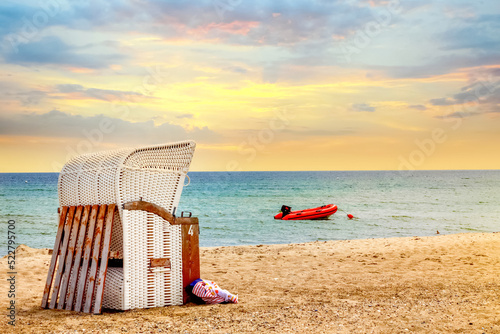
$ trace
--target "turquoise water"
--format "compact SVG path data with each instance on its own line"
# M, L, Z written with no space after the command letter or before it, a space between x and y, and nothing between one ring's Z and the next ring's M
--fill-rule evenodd
M200 246L209 246L291 243L326 240L435 235L437 230L442 234L469 232L495 232L500 230L500 171L421 171L402 174L396 171L264 172L190 172L191 184L184 189L178 211L189 211L200 218L201 231ZM0 174L0 197L2 205L0 209L0 255L7 254L7 221L13 219L16 223L17 244L26 244L32 247L53 247L57 225L57 173L27 173L23 174ZM339 211L328 220L308 221L275 221L273 217L284 203L294 210L304 209L334 202L344 212ZM359 218L353 220L347 220L346 213L350 213Z

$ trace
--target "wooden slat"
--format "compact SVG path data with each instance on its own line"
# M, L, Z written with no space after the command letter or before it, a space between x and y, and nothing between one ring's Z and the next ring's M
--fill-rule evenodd
M108 259L123 259L123 256L121 251L110 251Z
M195 224L198 225L199 223L199 219L196 217L176 217L175 219L175 223L171 225L191 225ZM199 235L199 232L198 233Z
M60 213L59 222L57 233L52 255L51 262L50 264L43 296L42 301L42 305L41 303L42 308L47 308L49 295L50 293L55 268L59 252L60 245L67 213L68 211L68 207L63 207L62 213Z
M99 260L99 256L101 243L102 233L107 206L108 205L101 205L98 215L97 224L95 231L93 248L91 269L88 278L88 284L83 312L88 313L90 312L92 305L93 295L95 282Z
M92 244L94 236L94 233L97 216L99 209L99 205L93 205L92 208L88 225L88 231L85 239L84 246L84 253L81 272L82 272L80 279L78 283L77 296L75 302L74 310L78 312L81 310L83 299L85 292L85 288L87 281L87 275L92 248Z
M167 221L172 225L183 225L198 224L198 218L194 217L176 217L172 215L169 211L153 203L148 202L140 200L141 201L136 201L125 203L123 207L126 210L140 210L156 214Z
M183 300L184 304L189 301L189 297L186 291L187 286L196 279L200 278L200 267L199 244L199 224L194 224L190 225L181 225L182 247L182 265L183 287ZM192 217L187 219L193 219Z
M169 258L151 258L150 261L150 268L162 267L171 268L171 262Z
M54 283L52 294L50 302L49 308L55 308L59 291L60 283L63 270L65 263L67 248L69 243L70 235L74 214L76 207L72 206L69 210L66 220L64 228L64 236L63 243L61 251L61 255L58 260L58 268L56 272L56 277Z
M112 226L115 212L116 204L112 204L108 206L105 222L105 229L102 244L103 244L101 256L101 263L96 283L97 285L93 314L100 314L102 309L102 300L104 289L107 272L109 251L112 231Z
M66 299L66 294L68 285L71 278L73 259L75 247L77 241L78 233L80 226L80 222L83 209L83 206L78 206L75 213L72 225L72 229L71 234L66 256L66 261L63 274L62 281L60 288L59 298L57 306L58 309L63 309Z
M175 224L175 218L170 212L163 208L153 203L148 202L140 200L142 201L136 201L125 203L123 207L126 210L140 210L153 213L161 217L166 220L171 224Z
M78 280L78 276L80 271L80 264L82 259L83 251L83 247L86 236L88 220L89 220L91 206L87 205L84 209L82 217L80 223L80 230L78 234L78 239L77 244L75 250L75 259L71 275L73 279L70 286L68 287L68 291L66 295L66 310L72 310L75 293L77 289Z

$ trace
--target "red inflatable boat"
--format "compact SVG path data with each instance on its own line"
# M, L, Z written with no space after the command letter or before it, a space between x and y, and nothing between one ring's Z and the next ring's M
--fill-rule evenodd
M290 207L283 205L280 213L274 216L274 219L289 220L303 220L322 219L326 219L335 213L338 209L336 205L332 204L328 204L320 207L314 208L298 211L291 211Z

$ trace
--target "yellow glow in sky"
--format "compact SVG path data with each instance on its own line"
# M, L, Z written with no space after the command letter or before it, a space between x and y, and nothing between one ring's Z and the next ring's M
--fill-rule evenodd
M257 13L250 3L235 4L219 12L207 5L177 7L171 2L143 4L126 0L118 10L112 3L93 4L90 17L86 3L68 4L63 21L57 12L30 37L19 22L42 8L34 1L12 7L0 36L4 42L0 62L0 136L1 172L56 172L71 156L107 149L192 139L199 143L191 169L196 171L260 170L376 170L421 169L500 169L500 66L498 50L500 27L493 17L500 14L493 1L462 5L448 0L442 3L408 5L401 2L396 9L388 2L295 2L284 8L262 5ZM377 13L384 10L391 15L388 22L377 21ZM381 25L377 33L367 31L366 23Z

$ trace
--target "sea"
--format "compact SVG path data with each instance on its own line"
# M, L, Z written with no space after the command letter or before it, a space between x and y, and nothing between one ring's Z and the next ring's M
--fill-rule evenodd
M451 171L314 171L292 172L189 172L190 184L184 188L177 213L190 212L200 220L200 247L244 245L301 243L315 241L420 236L427 236L474 232L500 232L500 170ZM0 173L0 257L8 253L8 230L15 232L15 245L23 244L37 248L53 248L56 234L58 200L57 191L58 173ZM315 207L330 203L337 204L339 211L326 220L281 221L273 218L283 205L291 206L293 211ZM350 220L346 214L351 214L356 217Z

